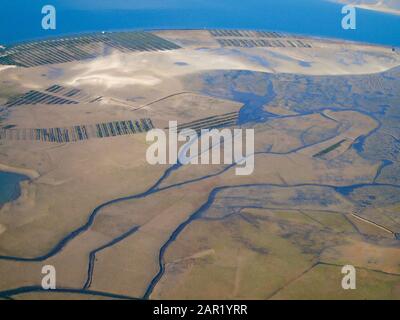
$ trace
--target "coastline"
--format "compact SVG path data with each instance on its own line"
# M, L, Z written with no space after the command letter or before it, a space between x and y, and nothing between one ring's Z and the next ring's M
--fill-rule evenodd
M16 167L14 167L0 163L0 171L18 174L24 175L30 178L31 179L35 179L39 177L40 175L38 172L32 169L28 169Z
M392 45L361 40L346 39L334 36L320 35L306 34L301 32L297 33L290 32L280 29L247 28L232 28L228 27L224 28L219 28L149 28L126 28L106 31L106 33L121 32L148 32L173 31L204 31L217 29L224 30L235 30L254 31L277 32L287 34L297 38L319 40L333 42L331 43L345 44L345 43L371 46L375 47L388 48L399 47L396 45ZM64 34L41 37L34 38L30 40L24 40L16 41L4 46L5 51L15 46L37 42L77 36L83 36L95 33L99 33L102 31L95 31L87 32L83 31L81 32L72 33L68 32ZM0 65L0 72L9 68L13 68L16 66L10 65ZM332 2L336 0L328 0Z
M361 1L345 0L303 0L293 3L296 12L280 18L280 12L286 8L276 0L266 3L261 0L256 0L257 8L262 7L266 12L265 16L258 10L250 8L248 12L236 12L234 21L230 20L222 14L221 8L210 7L207 0L200 6L205 13L208 9L211 18L210 22L204 22L204 14L194 12L193 21L183 21L173 9L163 8L170 15L158 17L157 7L152 11L144 12L143 20L134 20L141 15L134 10L120 11L111 9L99 12L93 11L93 20L88 24L80 25L79 21L71 27L64 26L51 33L37 30L31 31L22 31L15 35L0 35L2 39L1 44L10 47L15 44L48 38L101 32L106 31L149 31L153 30L230 29L277 31L293 34L321 37L331 39L337 39L391 46L400 46L399 40L391 30L398 30L400 13L398 9L368 4L353 4L360 8L360 18L364 21L363 27L355 32L345 32L340 28L331 27L339 24L342 17L341 11L342 5L356 2L361 3ZM113 23L102 21L100 17L106 18L109 22L120 13L124 16L126 22L117 21ZM83 11L76 10L76 19L84 20L88 14ZM308 19L308 15L314 15L317 19L313 22ZM383 24L387 27L380 29L375 27ZM322 28L315 28L315 24L319 24ZM155 23L150 23L154 19Z

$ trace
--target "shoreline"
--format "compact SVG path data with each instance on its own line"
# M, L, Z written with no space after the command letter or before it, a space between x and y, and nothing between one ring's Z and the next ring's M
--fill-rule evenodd
M34 37L30 39L26 39L18 40L4 44L4 49L6 50L16 46L34 42L38 42L66 37L82 36L91 34L95 34L105 32L105 33L122 32L151 32L174 31L198 31L221 30L233 30L254 31L277 32L282 33L296 37L306 38L343 43L350 43L380 47L390 48L395 47L399 47L400 45L392 45L381 43L356 40L339 38L333 35L316 35L301 33L297 33L290 32L280 29L249 28L218 27L217 28L167 28L118 28L110 30L106 30L73 32L68 32L58 35L43 37ZM361 8L362 5L354 5L354 7L371 11L384 13L374 9ZM338 2L334 0L329 0L329 1L341 4L346 4L343 2ZM400 12L394 15L400 15ZM387 11L386 14L390 14Z
M399 16L400 14L400 10L390 8L390 7L385 6L381 6L377 4L358 4L352 3L346 0L328 0L331 2L344 5L350 5L356 8L372 11L379 13L389 14Z
M37 178L41 175L38 172L32 169L18 168L20 167L14 167L0 163L0 171L11 173L13 173L27 176L28 178L32 180Z

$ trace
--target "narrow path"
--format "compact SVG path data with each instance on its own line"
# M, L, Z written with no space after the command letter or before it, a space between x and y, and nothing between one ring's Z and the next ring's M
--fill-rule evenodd
M372 225L390 234L394 237L395 237L395 232L394 232L386 227L377 223L374 222L361 216L356 213L352 212L354 213L351 213L351 216L355 217L355 218L364 222Z

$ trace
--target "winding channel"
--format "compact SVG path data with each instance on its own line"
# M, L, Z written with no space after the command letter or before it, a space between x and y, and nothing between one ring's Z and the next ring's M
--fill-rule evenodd
M235 164L228 166L216 173L162 187L159 186L175 171L184 166L178 163L168 168L156 182L145 192L115 199L108 201L96 207L91 213L86 223L80 227L71 232L61 240L48 252L41 256L31 258L8 256L0 256L0 260L7 260L21 262L38 262L43 261L59 253L73 239L90 228L101 210L114 204L129 200L144 198L155 193L193 183L219 175L232 168ZM148 299L161 278L165 271L164 255L166 251L171 244L190 223L200 217L204 212L208 210L214 201L216 196L220 191L231 188L265 186L287 188L313 186L331 188L342 194L356 188L368 186L381 186L392 187L400 189L400 185L375 183L383 167L390 164L384 159L372 183L357 184L341 187L331 185L311 184L284 185L280 184L248 184L229 186L220 186L213 189L210 193L207 201L176 228L166 242L161 246L158 257L159 270L147 287L142 299ZM348 108L323 108L310 112L305 112L295 115L274 115L262 110L263 106L274 99L273 87L269 84L267 94L262 97L252 94L234 93L235 100L244 103L240 113L239 124L243 124L251 122L266 122L271 119L277 119L297 117L318 113L325 116L322 112L326 110L337 111L351 110L367 115L377 121L378 127L372 130L368 134L357 139L353 147L359 154L366 139L381 128L381 121L370 112L364 110ZM89 290L92 280L96 253L112 246L138 231L141 226L133 226L130 230L102 246L90 252L86 281L81 289L75 289L61 288L53 291L59 292L101 296L122 299L136 299L131 297L115 294ZM0 297L10 297L23 293L44 291L40 286L26 286L0 292ZM258 152L255 154L264 154L287 155L323 142L324 140L295 148L287 152ZM329 136L326 141L333 139Z
M215 199L217 194L222 191L228 189L252 187L266 187L285 188L308 187L319 187L330 188L341 194L345 194L352 190L359 188L370 186L392 187L400 190L400 186L391 184L367 183L344 186L340 187L331 185L317 184L298 184L285 186L280 184L264 184L261 183L257 184L242 184L231 186L222 186L214 188L209 195L208 200L185 221L177 227L161 248L159 254L159 271L150 283L142 299L148 299L164 273L165 269L164 255L167 249L177 238L182 231L193 221L200 218L202 214L210 208Z

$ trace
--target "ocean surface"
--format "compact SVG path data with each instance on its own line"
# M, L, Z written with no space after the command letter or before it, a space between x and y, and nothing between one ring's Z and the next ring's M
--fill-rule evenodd
M233 28L269 30L358 41L395 46L400 46L400 15L395 15L366 10L357 9L357 30L343 30L341 26L342 15L341 11L342 5L323 0L163 0L19 0L3 0L0 15L0 44L9 44L25 40L69 34L97 31L108 31L142 29L176 29ZM41 26L42 15L41 10L43 6L49 4L54 5L57 11L57 30L43 30Z
M20 194L20 187L19 182L29 179L26 176L18 174L0 171L0 206L7 202L14 200L18 198Z

